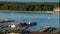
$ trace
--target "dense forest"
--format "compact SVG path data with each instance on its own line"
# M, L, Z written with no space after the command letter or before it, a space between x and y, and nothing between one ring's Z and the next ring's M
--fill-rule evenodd
M59 3L57 2L0 2L0 10L9 10L22 11L52 11L54 7L59 5Z

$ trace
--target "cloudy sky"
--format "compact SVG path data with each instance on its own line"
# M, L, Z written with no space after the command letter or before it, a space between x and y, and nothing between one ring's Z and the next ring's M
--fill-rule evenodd
M0 0L1 1L7 1L18 2L59 2L59 0Z

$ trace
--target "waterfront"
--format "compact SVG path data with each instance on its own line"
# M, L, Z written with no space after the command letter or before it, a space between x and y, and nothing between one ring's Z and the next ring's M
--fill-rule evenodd
M10 22L7 24L18 24L20 22L25 23L23 22L33 21L38 23L38 25L30 27L30 30L33 31L38 31L38 30L43 28L45 26L49 25L56 28L59 28L59 15L57 14L46 14L34 13L22 13L10 12L0 12L0 19L4 19L15 20L15 22ZM0 24L4 24L2 23L0 23ZM6 23L5 22L5 24L6 24Z

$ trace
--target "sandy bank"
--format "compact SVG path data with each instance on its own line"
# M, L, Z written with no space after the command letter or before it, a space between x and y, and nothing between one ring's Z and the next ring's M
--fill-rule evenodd
M0 10L0 12L21 12L25 13L23 12L29 13L27 12L32 13L48 13L49 14L54 12L52 11L20 11L8 10Z

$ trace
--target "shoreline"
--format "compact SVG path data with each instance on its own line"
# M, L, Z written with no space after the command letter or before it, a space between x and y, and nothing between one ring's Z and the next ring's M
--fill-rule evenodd
M11 12L22 13L35 13L46 14L60 14L60 13L56 13L53 11L23 11L11 10L0 10L0 12ZM59 12L60 12L60 11L59 10Z
M44 13L49 14L53 14L53 11L18 11L14 10L16 11L12 10L0 10L0 12L15 12L19 13L17 12L24 13Z

